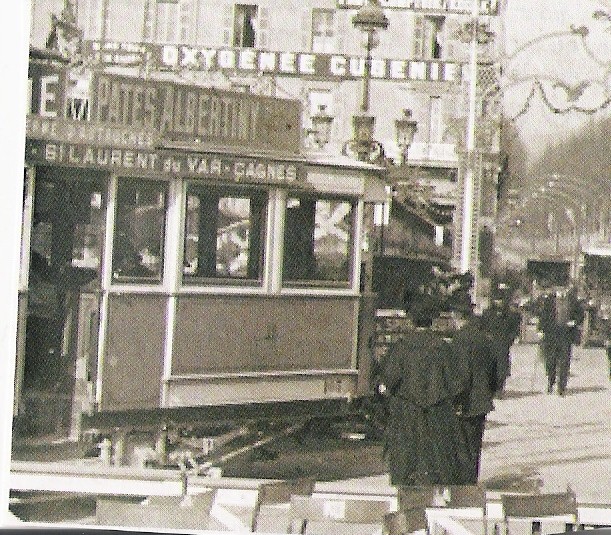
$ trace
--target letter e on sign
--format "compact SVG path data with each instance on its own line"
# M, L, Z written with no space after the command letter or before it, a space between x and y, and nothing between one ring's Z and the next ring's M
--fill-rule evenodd
M55 73L54 75L41 76L40 103L40 115L44 117L57 117L57 94L59 86L59 76Z

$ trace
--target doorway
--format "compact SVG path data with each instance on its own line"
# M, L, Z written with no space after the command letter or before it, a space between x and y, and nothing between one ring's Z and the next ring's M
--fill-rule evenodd
M36 171L30 244L27 310L23 378L20 403L22 419L25 423L23 431L29 435L68 435L77 405L82 406L86 403L88 384L94 384L97 360L97 336L99 325L100 284L106 213L106 176L101 173L89 170L49 167L39 167Z

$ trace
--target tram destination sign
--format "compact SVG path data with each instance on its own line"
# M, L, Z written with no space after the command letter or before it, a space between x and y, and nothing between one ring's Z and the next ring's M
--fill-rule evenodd
M174 82L153 80L95 72L93 76L91 94L91 120L103 124L110 124L127 128L143 128L157 132L165 139L204 143L220 147L229 147L286 152L298 154L300 146L301 118L301 104L297 101L222 90L206 87L178 84Z
M138 44L89 41L86 45L86 54L93 63L105 65L141 66L149 56L154 67L163 70L179 70L186 69L198 71L223 72L246 76L269 75L287 77L298 77L311 80L336 81L361 79L365 72L365 58L360 56L310 52L270 51L247 48L215 48L185 45ZM378 80L458 83L463 79L462 63L437 60L394 59L372 58L370 76Z
M164 149L152 150L91 144L71 143L27 138L26 143L26 161L33 164L58 165L73 167L97 168L120 174L154 174L206 179L238 183L288 184L294 185L305 181L304 167L300 162L280 161L265 158L243 157L183 152Z

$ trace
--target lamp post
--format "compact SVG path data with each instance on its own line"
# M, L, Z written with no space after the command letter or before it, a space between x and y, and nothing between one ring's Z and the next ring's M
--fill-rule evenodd
M363 84L361 106L360 105L361 114L353 116L353 136L352 145L360 161L371 161L371 153L377 146L373 140L375 120L373 116L368 115L369 107L369 90L371 74L371 51L376 45L374 38L377 31L388 28L389 22L382 9L378 0L369 0L359 9L352 19L353 27L365 33L366 37L365 47L366 51L363 76ZM381 151L379 159L382 159L383 155Z
M363 81L363 89L361 106L361 110L364 114L368 112L369 108L369 90L371 71L371 51L375 47L374 36L377 31L388 28L389 22L382 9L378 0L368 0L358 11L352 19L352 23L355 28L362 31L366 34L366 52Z

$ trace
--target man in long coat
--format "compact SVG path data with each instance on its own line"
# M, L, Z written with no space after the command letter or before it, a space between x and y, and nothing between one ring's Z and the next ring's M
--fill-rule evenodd
M560 288L543 298L540 313L540 326L543 333L542 348L548 382L548 393L552 393L554 385L558 382L558 394L562 396L566 393L573 344L577 339L578 326L583 319L583 310L573 292L564 288Z
M453 357L462 371L461 377L464 382L461 389L463 393L459 400L459 411L460 431L459 437L461 457L461 479L464 484L476 484L478 479L485 422L487 415L493 408L493 398L504 382L504 371L499 369L499 362L502 367L502 358L500 358L498 341L484 329L481 318L472 315L454 336L451 345Z
M392 485L408 485L461 484L461 460L463 456L458 450L461 444L458 439L459 425L453 403L464 383L461 370L452 357L449 345L439 334L427 329L417 328L394 345L382 362L382 381L390 398L389 405L390 414L386 431L386 444Z
M510 374L511 370L511 348L515 340L519 333L521 320L519 312L511 307L510 303L505 303L500 300L495 300L490 308L484 311L481 318L482 327L491 337L498 350L497 371L499 379L498 391L502 392L507 378Z

